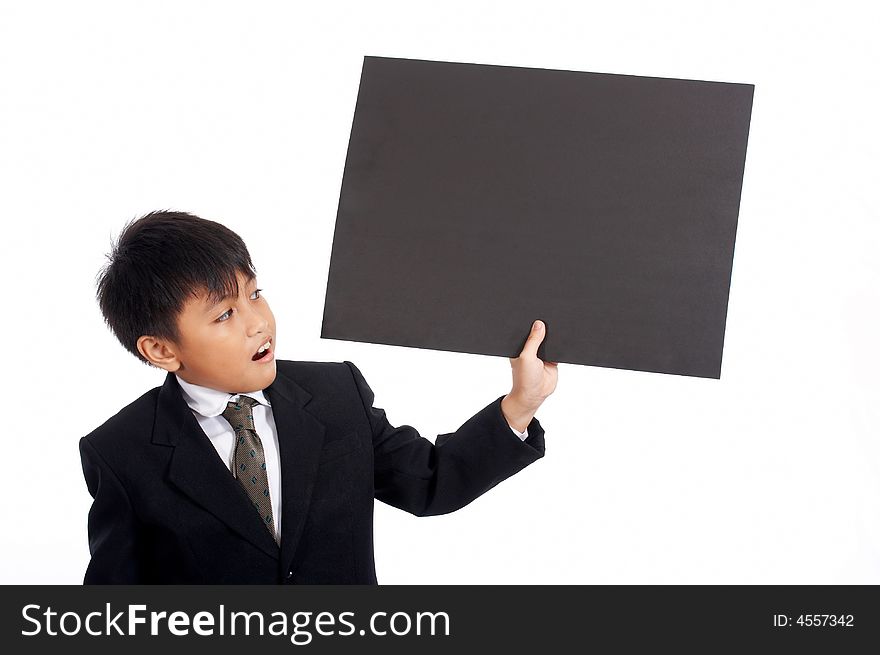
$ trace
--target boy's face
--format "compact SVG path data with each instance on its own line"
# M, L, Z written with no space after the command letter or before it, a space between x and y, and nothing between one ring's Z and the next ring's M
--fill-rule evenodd
M174 372L187 382L231 393L238 393L265 389L274 381L276 374L275 351L275 319L267 301L258 291L256 279L247 282L245 277L238 273L239 298L230 297L215 305L208 302L206 293L188 301L178 319L179 344L165 343L164 351L167 356L160 361L152 360L164 369ZM257 361L252 359L258 349L270 339L269 352ZM148 351L157 346L144 344Z

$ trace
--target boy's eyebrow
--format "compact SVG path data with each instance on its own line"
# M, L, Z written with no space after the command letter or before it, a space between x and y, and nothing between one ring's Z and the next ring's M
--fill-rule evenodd
M204 302L208 303L204 311L205 315L214 312L218 306L231 299L232 299L236 296L230 293L221 297L217 302L211 303L209 298ZM252 278L246 282L246 287L256 284L256 278Z
M204 312L206 314L213 313L217 307L235 296L231 294L227 294L220 298L217 302L211 303L209 298L205 301L207 305Z

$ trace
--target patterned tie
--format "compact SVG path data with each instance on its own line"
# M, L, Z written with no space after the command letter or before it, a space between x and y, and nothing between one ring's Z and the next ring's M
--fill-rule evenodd
M235 431L236 442L234 456L233 473L245 490L273 538L276 539L274 522L264 454L262 443L255 429L253 418L253 406L259 402L248 396L240 395L237 402L230 401L222 414Z

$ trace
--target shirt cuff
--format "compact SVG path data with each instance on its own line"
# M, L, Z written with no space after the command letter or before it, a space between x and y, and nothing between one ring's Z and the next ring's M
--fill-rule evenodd
M514 433L518 437L522 440L524 440L528 438L528 430L526 427L526 431L520 432L511 426L509 426L510 428Z

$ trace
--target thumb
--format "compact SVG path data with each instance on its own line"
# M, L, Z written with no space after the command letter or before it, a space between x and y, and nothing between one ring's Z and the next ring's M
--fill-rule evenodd
M532 328L523 348L522 354L527 354L530 356L537 356L537 350L545 335L545 327L543 321L538 320L533 323Z

